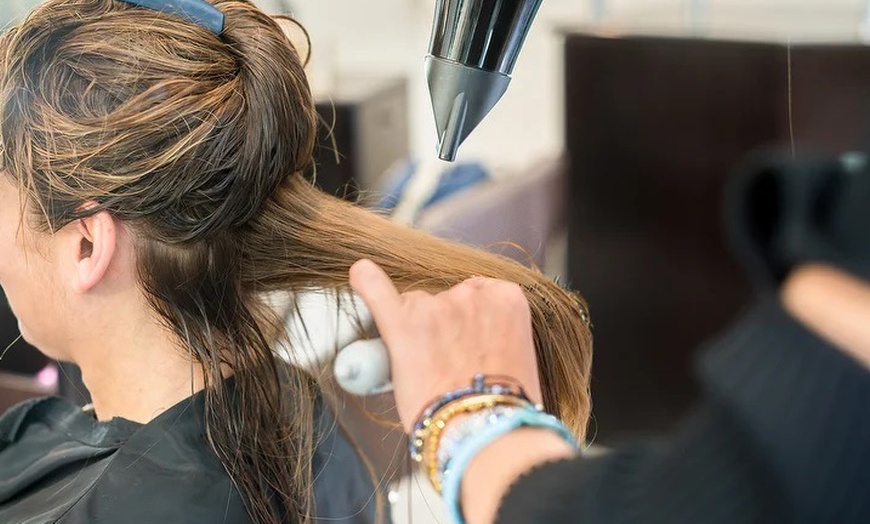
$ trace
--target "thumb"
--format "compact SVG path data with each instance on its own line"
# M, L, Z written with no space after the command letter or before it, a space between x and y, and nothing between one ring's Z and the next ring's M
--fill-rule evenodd
M363 259L356 262L350 269L349 274L351 287L363 300L371 313L380 333L384 335L392 331L392 326L402 321L397 317L402 301L401 297L388 275L376 264L370 260Z

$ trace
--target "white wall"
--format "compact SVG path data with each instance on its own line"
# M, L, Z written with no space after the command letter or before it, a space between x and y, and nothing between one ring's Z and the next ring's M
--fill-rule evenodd
M869 2L865 0L608 0L606 5L610 6L606 21L614 24L670 31L690 28L692 21L697 21L697 29L701 34L711 36L759 39L830 41L852 40L859 36L859 30Z
M0 0L0 28L5 27L18 20L24 16L38 4L42 0Z

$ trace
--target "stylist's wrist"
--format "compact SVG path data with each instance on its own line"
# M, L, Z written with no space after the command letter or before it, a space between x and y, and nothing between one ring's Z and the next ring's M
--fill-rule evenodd
M870 369L870 283L860 279L834 267L820 264L809 264L795 268L783 284L781 290L781 300L786 310L809 329Z
M521 476L542 464L574 457L577 450L552 430L532 427L524 427L513 431L497 439L481 451L471 462L463 478L461 500L464 517L468 524L489 524L494 522L503 499Z

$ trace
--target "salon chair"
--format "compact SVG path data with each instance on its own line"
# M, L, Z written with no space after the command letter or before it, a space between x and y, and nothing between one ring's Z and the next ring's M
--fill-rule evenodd
M51 388L42 387L34 376L48 364L49 360L37 350L19 338L18 323L9 307L4 294L0 289L0 354L4 354L0 360L0 412L17 403L32 397L45 395L54 392Z

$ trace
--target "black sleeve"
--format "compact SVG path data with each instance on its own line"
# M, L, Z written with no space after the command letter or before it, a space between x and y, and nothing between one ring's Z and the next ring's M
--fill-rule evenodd
M806 330L791 318L771 299L758 304L737 326L714 343L697 366L704 389L704 399L670 439L636 444L593 459L581 458L542 465L526 474L511 487L501 506L497 520L500 524L529 523L767 523L806 522L869 523L870 515L870 372Z

